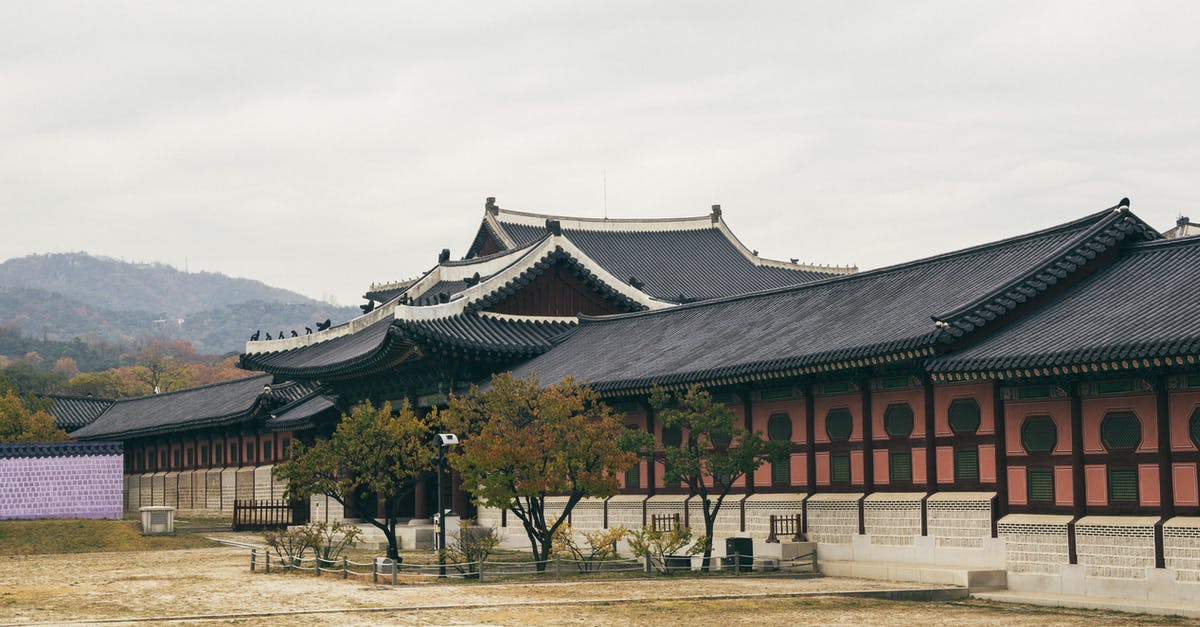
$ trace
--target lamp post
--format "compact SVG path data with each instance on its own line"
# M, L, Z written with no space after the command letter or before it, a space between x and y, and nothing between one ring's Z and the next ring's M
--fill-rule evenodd
M458 444L458 437L454 434L442 433L435 436L433 444L438 447L437 492L438 541L437 546L439 570L439 578L445 578L445 558L444 551L446 544L446 512L443 502L443 477L445 473L445 458L446 452L449 448Z

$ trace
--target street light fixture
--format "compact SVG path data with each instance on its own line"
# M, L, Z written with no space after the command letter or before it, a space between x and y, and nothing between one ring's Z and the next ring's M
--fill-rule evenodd
M439 578L445 578L445 565L446 525L445 520L447 511L443 503L443 477L445 473L445 459L446 451L460 442L455 434L447 433L438 433L434 438L432 444L438 447L437 494L438 540L437 544L439 571Z

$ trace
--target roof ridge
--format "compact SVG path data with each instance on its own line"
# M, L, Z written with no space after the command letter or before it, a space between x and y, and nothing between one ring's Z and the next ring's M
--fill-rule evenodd
M698 221L712 221L712 214L705 214L697 216L671 217L645 218L623 218L589 217L570 216L558 214L548 214L520 211L502 208L497 208L496 219L502 222L504 214L527 218L550 219L584 222L594 222L602 224L610 223L625 224Z
M152 394L122 399L114 399L114 404L119 403L164 397L204 389L225 385L231 385L237 383L246 382L252 379L268 377L274 378L272 374L266 373L261 373L242 378L217 382L156 394Z
M613 321L668 311L679 311L700 308L725 303L783 293L796 292L828 285L838 282L850 282L908 269L935 262L975 253L1019 242L1026 241L1070 230L1100 219L1113 213L1113 207L1065 223L995 241L955 250L896 264L845 275L835 275L827 278L804 283L739 294L692 303L683 304L661 310L651 310L601 316L579 315L581 325Z
M1178 246L1193 246L1200 245L1200 234L1193 235L1159 239L1133 243L1128 246L1127 250L1132 253L1140 253L1149 249L1166 248Z
M120 399L114 399L110 398L80 395L70 395L66 394L46 393L48 394L36 395L43 398L47 398L69 400L80 400L100 402L114 402Z

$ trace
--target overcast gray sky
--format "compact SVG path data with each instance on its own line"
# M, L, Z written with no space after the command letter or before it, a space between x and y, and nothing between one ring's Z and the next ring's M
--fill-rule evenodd
M1010 2L495 2L459 3L413 2L0 2L0 257L73 250L247 277L354 304L369 283L413 276L432 265L443 246L460 257L477 227L486 195L510 209L595 217L604 213L604 171L609 217L697 215L720 202L730 225L748 246L775 258L878 267L1060 223L1132 198L1133 211L1163 231L1182 213L1200 219L1200 10L1188 3Z

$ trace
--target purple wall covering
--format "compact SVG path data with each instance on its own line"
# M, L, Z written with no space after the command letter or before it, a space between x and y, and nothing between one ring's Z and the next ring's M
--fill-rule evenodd
M0 445L0 519L61 518L122 518L123 455L121 443L60 443L54 444Z

